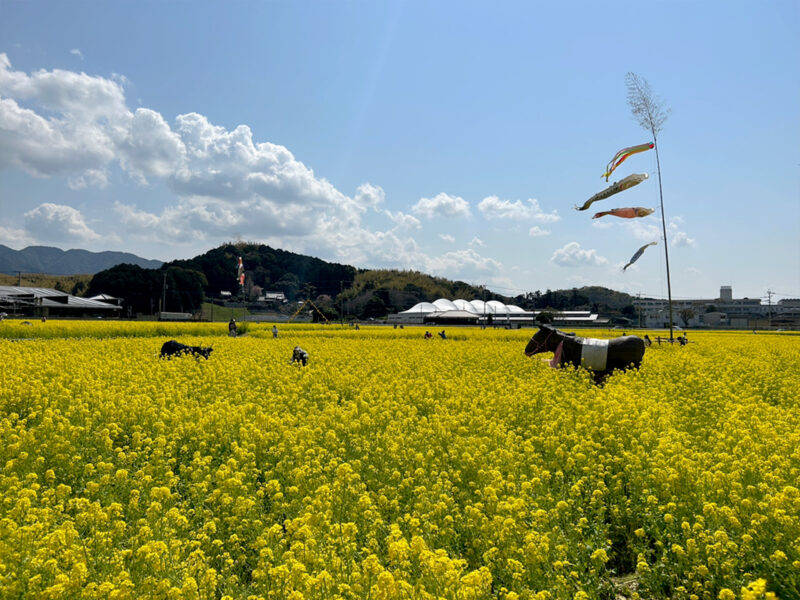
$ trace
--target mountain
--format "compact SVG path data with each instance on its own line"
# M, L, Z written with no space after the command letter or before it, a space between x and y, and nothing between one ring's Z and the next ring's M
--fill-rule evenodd
M37 246L30 246L18 251L0 244L0 273L13 274L19 271L26 273L43 273L57 275L86 274L94 274L122 263L134 264L143 268L156 269L163 265L162 261L144 259L131 253L110 251L95 252L79 249L72 249L65 251L55 247Z

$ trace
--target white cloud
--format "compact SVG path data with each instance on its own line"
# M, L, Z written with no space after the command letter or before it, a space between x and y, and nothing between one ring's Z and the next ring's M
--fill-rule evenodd
M661 239L661 226L659 222L654 219L648 218L636 219L630 221L626 221L625 225L633 235L635 239L643 241L652 241Z
M0 226L0 239L4 245L18 249L22 248L35 243L35 240L29 236L27 232L21 229L17 229Z
M450 252L431 258L427 261L427 272L437 274L455 276L476 271L484 272L502 271L502 264L490 258L481 256L473 249L462 250Z
M77 210L69 206L45 203L25 214L25 229L37 240L77 243L89 243L100 240L102 237L87 225L82 214Z
M550 213L543 212L537 199L528 199L526 204L519 200L512 202L507 200L503 200L496 196L490 196L483 199L478 206L479 211L488 219L513 219L517 220L528 219L541 223L551 223L559 221L560 218L555 210Z
M60 70L35 72L31 75L13 70L6 54L0 53L0 168L18 168L35 176L44 177L61 173L75 174L85 170L102 170L115 156L115 137L123 131L119 124L131 115L125 106L122 88L111 80ZM39 114L36 109L43 110L45 114Z
M654 218L648 217L644 219L637 219L626 222L626 225L635 238L642 241L663 240L663 232L659 221ZM683 217L677 216L670 219L667 226L667 231L670 238L670 245L677 247L694 247L696 244L696 240L688 236L688 234L680 230L680 226L684 221Z
M128 86L131 82L125 75L116 73L117 72L112 72L111 77L112 80L123 86Z
M563 247L555 251L550 261L560 266L573 267L588 265L603 265L608 262L606 258L598 255L595 249L587 250L582 249L579 243L575 242L570 242Z
M455 242L455 238L451 235L447 234L438 234L441 239L449 243L453 243Z
M394 213L385 209L384 213L397 227L409 229L419 229L421 226L420 220L415 217L401 211Z
M375 186L368 183L364 183L357 188L355 197L355 201L358 206L369 207L375 209L385 201L385 191L379 186Z
M685 232L679 231L675 231L670 242L672 246L679 247L693 247L696 245L696 241L694 238L690 238Z
M454 276L497 271L501 264L470 249L431 257L421 250L415 240L399 232L421 228L419 217L470 217L470 204L462 198L442 193L432 198L421 198L410 214L380 210L386 200L383 188L366 182L351 195L345 194L294 157L287 147L254 140L250 128L243 124L231 130L211 123L203 114L179 114L171 124L158 112L144 107L129 109L125 96L126 77L116 74L105 77L59 70L26 73L13 69L7 55L0 53L0 169L19 169L39 178L65 174L71 189L110 185L112 169L117 166L142 186L158 180L175 196L156 211L120 202L113 203L114 230L125 236L127 245L137 238L171 246L193 249L236 238L266 241L290 250L366 266L414 265L423 270ZM25 214L25 231L2 229L3 239L81 244L114 240L112 235L101 236L75 207L45 203ZM389 231L372 231L361 222L369 208L390 219ZM532 219L538 211L530 200L526 206ZM471 246L482 245L476 237Z
M139 108L126 123L127 128L124 134L119 136L117 143L117 150L121 165L135 178L145 184L147 176L170 177L186 166L186 149L179 135L171 130L169 126L159 113L148 109Z
M433 198L421 198L412 208L412 212L423 217L431 218L435 216L448 217L446 218L468 217L471 215L469 204L463 198L456 196L452 196L445 193L440 193Z
M80 190L91 187L105 188L108 184L108 175L107 171L100 169L88 169L81 175L68 177L68 187L73 190Z
M528 233L530 237L541 237L545 236L550 235L550 231L541 229L539 226L534 225L530 228Z
M75 48L70 50L70 54L77 56L82 60L84 59L82 52L81 53L80 49Z
M482 240L477 237L473 237L469 244L470 247L483 247L486 245L485 244Z

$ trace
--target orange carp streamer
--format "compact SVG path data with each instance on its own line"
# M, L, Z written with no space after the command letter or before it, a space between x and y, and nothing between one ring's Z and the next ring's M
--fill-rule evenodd
M608 181L610 176L616 168L630 156L634 154L646 151L650 149L654 148L654 143L650 143L646 143L626 148L619 150L607 165L606 171L602 176Z
M608 215L610 215L622 218L634 218L645 217L653 213L655 209L640 207L628 207L624 208L616 208L606 211L599 212L594 215L593 220Z

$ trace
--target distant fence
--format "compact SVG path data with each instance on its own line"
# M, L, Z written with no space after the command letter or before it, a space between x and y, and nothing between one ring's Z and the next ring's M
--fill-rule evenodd
M194 320L194 316L192 313L174 312L159 312L158 315L158 320L163 321L189 321Z

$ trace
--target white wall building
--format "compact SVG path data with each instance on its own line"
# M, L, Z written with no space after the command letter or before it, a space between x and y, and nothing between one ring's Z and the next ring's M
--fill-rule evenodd
M431 303L422 301L406 311L389 315L387 322L401 324L448 323L481 325L505 327L533 326L537 316L541 311L527 311L515 305L509 305L493 300L486 302L479 299L468 301L461 299L451 300L439 299ZM598 314L587 311L548 311L553 313L553 324L557 326L604 326L608 324L608 319L600 318Z
M758 298L751 299L747 298L734 299L731 286L721 286L719 298L713 299L672 300L673 325L695 327L737 327L748 328L750 321L768 319L770 311L770 306L762 303ZM632 302L640 313L643 327L663 328L669 326L669 308L667 299L647 299L637 298ZM683 314L689 318L684 320L682 311L688 311ZM776 311L776 306L772 305L772 313ZM690 310L692 315L688 316Z

